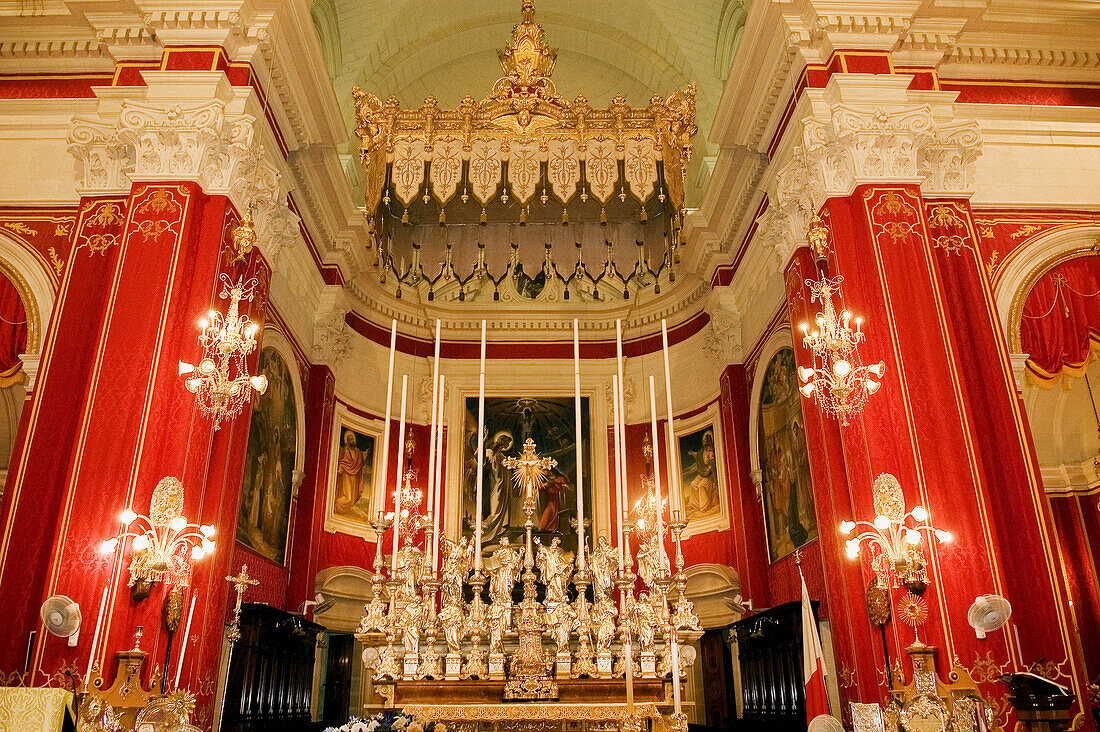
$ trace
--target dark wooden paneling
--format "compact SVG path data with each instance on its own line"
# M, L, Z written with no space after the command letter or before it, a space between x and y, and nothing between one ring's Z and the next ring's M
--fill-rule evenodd
M227 732L251 732L307 729L310 725L311 697L317 634L323 630L320 626L281 610L257 603L247 603L242 606L240 626L241 637L234 648L229 668L222 727Z

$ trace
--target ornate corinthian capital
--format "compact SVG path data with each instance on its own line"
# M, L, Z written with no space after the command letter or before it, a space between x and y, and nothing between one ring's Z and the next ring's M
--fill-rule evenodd
M255 117L246 114L232 115L226 113L226 103L218 101L192 108L173 107L165 108L125 101L113 119L102 116L74 118L68 137L68 149L77 161L77 189L82 195L127 194L133 181L195 181L207 194L228 196L240 211L252 204L261 247L272 261L279 251L297 236L299 219L288 209L278 170L263 158L263 149L256 138Z
M312 355L314 362L326 364L334 368L348 355L352 347L352 340L345 321L348 309L342 287L333 285L325 287L322 292L319 305L314 315L314 321Z

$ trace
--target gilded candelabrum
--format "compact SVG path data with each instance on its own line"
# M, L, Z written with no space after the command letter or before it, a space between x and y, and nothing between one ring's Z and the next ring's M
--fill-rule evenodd
M698 616L694 612L693 602L686 596L686 576L684 572L684 562L682 550L682 535L686 525L680 510L675 510L669 525L673 535L676 554L676 573L674 578L677 594L672 617L675 628L680 629L698 631L702 630Z
M385 578L382 572L383 561L382 552L382 535L390 528L392 521L380 511L375 520L371 522L376 538L374 564L374 572L371 578L372 594L371 599L366 608L366 615L362 618L359 628L360 634L375 630L380 632L385 630L387 623L386 613L387 607L383 597L383 590Z
M470 650L462 670L463 678L483 679L487 677L488 672L486 658L481 646L481 634L486 622L485 605L482 598L482 594L487 578L483 572L475 571L470 578L470 584L473 589L473 596L466 621L465 629L470 638Z

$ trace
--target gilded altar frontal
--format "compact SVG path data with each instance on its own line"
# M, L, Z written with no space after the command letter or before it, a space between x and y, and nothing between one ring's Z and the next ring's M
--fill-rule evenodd
M1082 0L862 3L845 0L488 0L475 4L437 0L0 0L0 608L0 732L1098 732L1100 714L1100 124L1100 13Z

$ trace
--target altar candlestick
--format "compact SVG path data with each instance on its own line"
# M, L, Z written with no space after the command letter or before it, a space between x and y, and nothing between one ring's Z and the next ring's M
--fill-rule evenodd
M183 640L177 665L177 669L174 681L174 688L178 689L182 670L187 648L187 643L197 596L197 591L193 591L190 606L184 631Z
M660 473L659 446L655 396L655 388L654 375L649 375L649 393L651 417L651 423L653 458L654 486L657 510L656 515L656 527L659 551L664 552L664 544L662 506L662 491Z
M85 686L89 683L90 676L92 669L99 639L110 587L110 582L103 590L98 615L92 640L88 663L87 671L85 675Z
M671 650L673 673L672 671L674 704L674 712L679 720L682 710L679 667L680 668L679 656L680 650L674 619L669 627Z
M583 573L585 568L585 541L583 487L582 453L583 453L580 378L579 320L574 318L574 365L576 452L576 479L575 483L577 498L578 536L578 570Z
M481 571L482 539L482 511L483 477L485 453L484 436L484 416L485 367L486 349L486 321L482 319L481 328L480 361L478 411L477 468L476 472L475 523L475 573L479 575Z
M436 449L436 435L438 396L439 362L441 321L437 318L436 323L434 349L433 372L429 448L429 463L427 477L427 509L428 515L432 515L435 508L435 493L433 489L432 479L435 473ZM425 546L425 552L429 551L430 547Z
M619 431L621 414L618 374L612 374L614 447L615 451L614 457L616 481L616 516L613 524L617 533L617 543L619 547L618 558L619 570L621 574L624 569L626 548L623 540L625 529L623 520L624 492L622 464L618 457L621 451L621 435Z
M387 383L385 415L382 432L383 441L382 446L381 481L383 487L382 502L383 508L385 501L385 492L384 488L387 477L390 436L390 421L392 405L393 378L397 331L397 320L392 319ZM382 535L380 533L376 538L376 553L381 555L383 543Z
M435 495L434 503L436 508L433 518L433 540L431 550L433 576L437 574L439 537L441 525L440 516L442 512L441 495L441 486L444 454L443 447L444 423L443 419L445 399L445 375L440 374L438 385L439 398L436 448L438 453L435 465L435 473L432 477L432 490Z
M662 338L665 381L665 387L668 440L667 462L668 466L668 490L670 498L670 511L678 511L682 513L682 497L681 474L675 439L672 393L667 324L665 319L662 319Z
M402 485L405 472L404 457L404 440L406 421L407 391L407 383L408 377L405 373L402 377L400 415L398 439L398 449L397 472L395 482L394 501L395 505L394 516L394 525L391 564L391 579L396 579L397 558L399 547L399 539L402 516Z

